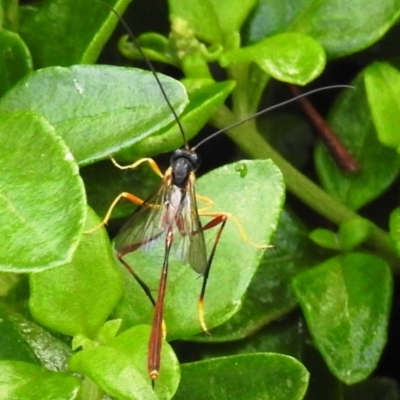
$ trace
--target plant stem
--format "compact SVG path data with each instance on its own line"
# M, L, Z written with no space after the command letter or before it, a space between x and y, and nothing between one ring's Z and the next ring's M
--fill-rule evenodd
M256 128L255 121L249 121L227 132L228 136L245 152L252 158L259 159L269 158L276 164L283 174L287 189L315 211L336 224L340 224L353 219L362 217L353 211L349 209L343 204L329 195L318 186L297 170L289 163L266 142L259 133ZM382 256L385 260L389 262L394 272L400 273L400 261L394 249L388 233L376 226L373 222L369 221L371 225L371 230L370 235L366 243L370 249ZM219 129L231 125L237 121L237 119L226 106L222 106L213 117L211 123Z

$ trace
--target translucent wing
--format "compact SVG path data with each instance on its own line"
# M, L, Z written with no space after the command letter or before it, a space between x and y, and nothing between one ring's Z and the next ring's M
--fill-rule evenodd
M177 215L176 220L177 227L180 233L180 237L178 251L178 258L185 263L189 262L189 264L194 270L200 274L202 274L206 271L207 263L207 254L204 236L197 208L196 198L194 184L194 174L192 174L188 181L186 189L186 195L181 207L180 211Z
M165 180L157 191L145 201L132 215L125 225L123 226L115 239L115 249L122 255L127 254L139 248L146 250L151 249L163 235L166 229L164 222L165 205L167 201L169 188Z
M122 256L138 249L150 250L164 235L168 228L172 225L175 241L174 246L177 251L177 256L184 264L188 263L197 272L203 275L207 266L207 257L204 237L197 209L194 185L194 173L189 178L185 189L181 189L174 185L170 186L165 179L158 191L147 199L134 213L115 238L115 248Z

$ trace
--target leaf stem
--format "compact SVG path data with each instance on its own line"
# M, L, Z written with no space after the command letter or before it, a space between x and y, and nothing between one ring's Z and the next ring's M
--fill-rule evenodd
M227 134L239 147L251 157L257 159L262 159L269 158L279 167L284 177L287 189L315 211L336 224L340 224L347 221L357 218L362 218L356 213L345 206L345 205L333 198L291 165L264 140L256 128L255 121L249 121L240 126L228 131ZM400 273L400 261L397 256L388 233L376 226L373 222L369 221L371 225L371 233L366 243L369 248L379 254L390 263L391 267L394 272ZM238 120L226 106L222 106L212 118L211 123L219 129L233 124Z

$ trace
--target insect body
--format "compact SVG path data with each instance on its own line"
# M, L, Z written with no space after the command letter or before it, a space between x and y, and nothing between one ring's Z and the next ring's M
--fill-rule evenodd
M178 258L185 264L189 263L192 269L203 276L203 281L198 306L200 323L204 331L208 332L204 319L203 303L209 272L218 242L227 219L229 215L222 213L201 213L212 218L203 228L200 221L195 192L195 173L200 163L199 155L193 150L187 148L177 150L172 154L170 166L163 175L152 159L144 158L129 166L122 166L113 160L114 164L121 169L134 168L144 162L148 162L154 171L163 178L161 184L156 192L144 201L129 193L123 192L115 200L111 206L102 224L107 222L116 203L123 197L135 203L140 205L120 231L115 240L115 247L118 259L125 266L138 282L155 307L151 336L149 341L148 370L151 380L157 379L159 371L162 337L165 332L163 325L163 319L164 299L166 290L170 253L172 245L176 243ZM157 300L154 299L148 286L136 273L132 267L124 260L124 256L140 248L150 250L159 240L164 240L164 257L159 284ZM221 225L208 259L203 231L218 225Z

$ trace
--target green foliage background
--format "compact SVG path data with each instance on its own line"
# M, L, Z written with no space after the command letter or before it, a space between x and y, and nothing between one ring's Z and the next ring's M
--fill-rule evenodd
M1 0L0 5L0 269L0 400L67 399L231 399L308 400L399 399L396 344L389 339L399 331L397 275L400 270L400 212L398 208L400 76L398 67L399 1L279 0L133 0L51 0L28 2ZM309 99L326 114L328 123L360 166L358 173L343 172L325 145L311 135L312 128L294 106L285 106L241 125L198 147L203 160L196 192L213 200L212 211L229 212L237 218L249 241L259 244L272 243L275 249L262 250L246 242L233 218L229 219L215 255L205 299L205 318L212 335L204 335L197 319L197 301L202 283L195 272L171 255L165 310L167 337L162 350L160 375L153 390L146 367L153 308L137 283L117 261L105 228L85 233L100 223L113 199L124 190L146 199L160 181L145 164L131 171L116 169L107 158L113 156L124 165L144 157L157 157L163 167L169 166L163 155L186 144L152 74L132 67L131 63L142 65L141 56L124 33L113 10L124 15L146 54L162 73L158 76L192 144L211 134L201 130L207 122L216 132L285 99L285 82L313 89L332 84L349 84L353 88L326 90ZM149 252L135 251L125 258L152 290L157 288L163 256L163 242ZM134 207L122 201L114 210L109 226L111 238ZM215 229L205 232L209 250L215 237Z

